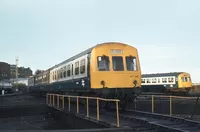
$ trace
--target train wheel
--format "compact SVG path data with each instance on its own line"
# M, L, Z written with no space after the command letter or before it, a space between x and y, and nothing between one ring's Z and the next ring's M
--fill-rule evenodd
M119 104L119 108L123 109L122 110L122 111L126 109L127 107L128 101L128 99L127 95L126 95L122 96L122 98L120 100Z
M110 103L108 101L100 100L99 105L100 109L104 109L109 110L110 108ZM109 98L106 96L102 96L104 95L100 96L100 98L107 99Z

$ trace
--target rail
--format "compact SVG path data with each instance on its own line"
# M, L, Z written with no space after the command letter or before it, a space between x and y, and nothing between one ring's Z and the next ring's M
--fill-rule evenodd
M87 118L91 117L89 115L89 102L90 98L92 100L96 100L96 107L97 105L96 111L97 115L96 116L96 120L99 121L100 119L100 112L99 103L100 99L102 101L111 102L115 102L116 108L116 121L117 127L120 127L119 114L119 100L117 99L107 99L96 97L79 96L64 95L56 94L48 94L50 93L46 94L46 104L51 107L56 107L56 108L61 110L65 110L65 98L68 98L67 104L68 108L68 112L72 111L71 110L71 98L75 98L76 100L76 113L79 114L79 99L86 99L86 116ZM57 97L57 102L55 105L55 99ZM61 103L60 101L61 99Z
M169 101L169 115L172 116L173 112L173 99L196 99L198 102L199 98L200 97L191 97L177 96L173 96L159 95L152 95L150 96L151 100L151 112L154 113L155 111L155 98L167 98ZM137 103L136 105L137 100L135 100L135 109L136 111Z

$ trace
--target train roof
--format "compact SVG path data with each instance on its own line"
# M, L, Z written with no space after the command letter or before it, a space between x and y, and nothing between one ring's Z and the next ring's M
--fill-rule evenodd
M158 77L169 76L177 76L182 73L184 72L172 72L170 73L162 73L148 74L142 74L142 78L154 77Z
M94 48L101 45L106 44L116 43L121 44L127 45L127 44L119 42L103 42L105 43L101 43L94 46L78 54L77 54L66 60L50 68L47 70L52 70L53 68L58 67L61 65L65 64L65 63L73 60L82 56L91 52L93 48Z

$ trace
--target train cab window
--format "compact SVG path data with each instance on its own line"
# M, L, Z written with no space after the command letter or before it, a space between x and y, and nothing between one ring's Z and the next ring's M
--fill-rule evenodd
M75 65L75 75L78 75L79 73L79 62L76 62Z
M127 56L126 59L126 67L128 71L136 71L137 69L136 61L136 57L131 56Z
M99 56L97 57L98 65L98 70L101 71L109 71L110 69L110 64L109 57L107 56Z
M185 82L189 82L188 79L188 77L185 77Z
M123 59L121 56L114 56L112 57L113 69L115 71L123 71L124 70Z
M184 77L181 77L182 82L186 82L185 81Z
M188 81L191 82L191 78L189 77L188 76Z
M70 65L68 65L67 68L67 77L71 76L70 75Z
M80 66L80 72L81 74L85 73L85 59L83 59L82 61L81 59Z

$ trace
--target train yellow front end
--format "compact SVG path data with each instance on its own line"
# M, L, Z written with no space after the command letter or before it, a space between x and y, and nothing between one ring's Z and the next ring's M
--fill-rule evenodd
M141 93L141 74L139 58L137 49L133 47L126 44L118 43L105 43L97 46L92 50L91 55L90 69L91 89L93 89L102 92L102 95L112 97L114 96L118 98L125 98L128 96L130 96Z
M184 72L180 74L179 73L178 80L178 88L180 89L184 89L188 91L192 89L192 85L191 76L189 73Z

